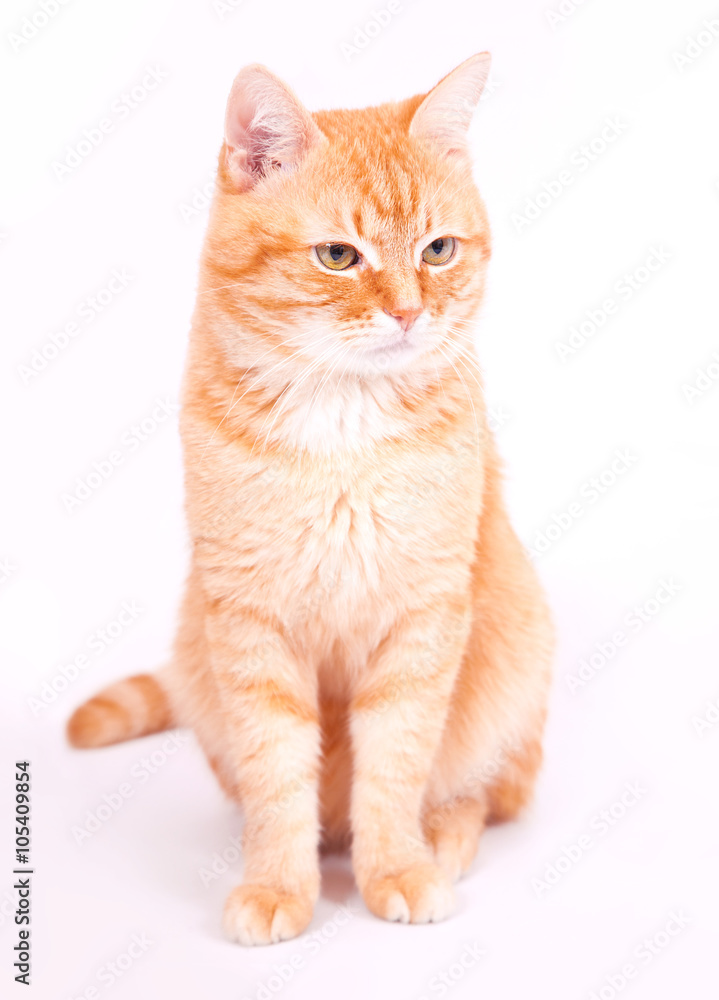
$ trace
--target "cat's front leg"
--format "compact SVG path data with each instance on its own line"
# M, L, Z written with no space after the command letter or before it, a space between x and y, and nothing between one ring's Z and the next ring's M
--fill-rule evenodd
M357 880L368 908L379 917L395 921L419 923L444 919L454 908L454 895L450 880L434 860L433 853L423 835L421 818L423 799L430 771L442 736L452 692L470 628L467 602L461 598L441 601L406 613L373 655L353 701L351 721L355 763L352 804L353 862Z
M243 840L244 882L229 895L225 908L224 923L227 935L245 945L267 944L295 937L309 925L319 889L318 841L318 781L320 738L315 686L293 656L280 630L258 615L219 602L208 615L207 628L213 670L224 715L226 751L225 758L234 774L245 815Z

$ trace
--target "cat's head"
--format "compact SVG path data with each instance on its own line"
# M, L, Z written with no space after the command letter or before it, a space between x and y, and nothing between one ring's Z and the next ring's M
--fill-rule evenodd
M203 294L210 293L225 349L231 360L246 366L249 349L266 353L265 369L277 364L282 380L308 368L322 376L343 372L366 378L442 367L470 342L469 322L481 298L489 252L489 229L485 209L474 183L465 136L489 71L490 57L485 52L464 62L428 93L397 103L359 110L308 112L281 81L262 66L249 66L238 74L229 97L216 196L204 256Z

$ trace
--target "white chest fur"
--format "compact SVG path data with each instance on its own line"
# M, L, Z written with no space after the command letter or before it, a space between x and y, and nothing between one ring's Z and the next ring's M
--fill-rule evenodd
M339 451L360 449L380 440L393 436L400 430L397 420L391 413L395 390L390 379L367 381L344 375L340 380L333 379L288 393L278 404L279 413L272 428L267 428L267 436L274 435L285 442L311 452L327 454Z

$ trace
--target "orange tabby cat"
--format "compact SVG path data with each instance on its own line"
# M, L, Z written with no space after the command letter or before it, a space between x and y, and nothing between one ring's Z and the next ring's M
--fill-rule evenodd
M552 640L549 616L531 564L508 522L472 341L472 321L482 297L491 244L486 211L473 182L465 136L488 73L489 55L468 59L426 95L366 110L307 112L283 83L260 65L242 70L231 91L186 369L181 430L185 449L187 509L193 554L173 661L164 671L117 682L74 712L68 738L77 747L96 747L181 725L192 726L224 788L245 809L244 883L231 893L224 912L227 934L246 945L274 942L298 935L309 924L319 887L318 847L351 844L356 879L369 910L388 920L418 923L443 919L453 910L453 881L470 866L485 822L513 817L529 798L540 762Z

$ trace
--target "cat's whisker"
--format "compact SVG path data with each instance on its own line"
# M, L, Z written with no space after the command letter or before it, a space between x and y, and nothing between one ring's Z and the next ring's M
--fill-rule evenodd
M340 345L336 363L330 367L322 380L315 389L310 400L307 412L306 414L299 433L299 439L303 440L306 429L313 409L320 395L323 386L344 357L347 352L351 347L351 345Z
M482 396L483 400L486 401L484 386L481 378L482 373L478 368L476 372L472 366L470 358L462 352L455 355L455 359L458 363L462 364L472 378Z
M473 380L482 394L484 393L483 385L475 373L462 355L456 356L457 363L462 365L467 371L467 373Z
M243 380L252 369L257 367L260 361L277 351L278 345L274 345L260 355L240 376L233 392L232 398L228 409L214 430L210 438L206 444L200 457L200 462L202 462L206 452L220 428L232 411L236 394L239 387ZM286 341L288 345L295 342L301 338L297 337Z
M339 389L344 377L347 372L352 361L352 350L349 353L349 358L338 379L335 387L335 391L332 402L333 402L333 406L336 400Z
M282 405L283 396L288 392L288 398L292 395L293 388L299 385L311 372L316 362L313 362L308 368L301 371L293 378L291 379L277 397L274 402L255 437L249 458L251 458L257 443L267 422L272 416L276 409L278 414L276 414L265 438L265 444L266 444Z
M280 411L282 398L290 390L289 394L285 400L285 404L292 394L327 360L332 357L337 345L334 345L324 352L294 378L288 384L278 396L255 438L250 456L254 453L254 449L267 422L277 407L277 412L264 440L262 454ZM330 339L331 335L324 339L320 343Z
M342 355L341 345L337 345L325 353L307 373L307 377L304 381L309 381L309 376L313 375L325 362L330 361L331 363L333 357L338 353ZM298 439L301 443L304 437L304 433L310 413L318 393L318 388L316 387L311 396L308 406L308 410L303 421L302 426L298 434ZM296 385L295 392L299 389L301 385ZM332 373L330 368L328 374Z
M202 461L206 452L219 429L235 407L241 402L245 395L263 380L268 378L271 374L289 363L306 352L300 348L265 372L261 373L245 390L236 402L232 402L222 419L213 432L202 453L200 461ZM324 343L333 338L334 334L330 333L316 342L315 346ZM272 348L262 355L251 367L256 368L259 361L277 349ZM288 345L295 343L303 338L300 336L284 341ZM240 379L240 382L251 369L248 368ZM233 400L239 386L239 382L233 394Z
M460 344L458 353L470 361L479 373L483 374L481 366L471 346L469 348Z
M470 332L455 327L451 327L447 329L451 336L476 351L476 343L475 339Z
M472 376L479 387L483 390L483 385L482 380L483 373L476 360L472 354L464 348L459 345L459 349L453 354L453 358L460 360L471 370Z
M337 379L334 393L332 397L331 405L334 406L339 392L340 386L352 362L353 354L353 345L348 345L348 347L340 358L335 368L336 369L344 358L348 356L348 360ZM339 414L340 416L340 424L342 421L342 412L340 408Z
M254 449L268 420L275 414L271 424L263 440L263 444L260 454L261 459L272 432L276 421L280 413L294 393L307 381L321 365L326 356L324 353L320 358L316 359L303 371L290 381L277 398L256 436L250 456L254 453Z
M252 368L256 366L256 362L252 366L248 367L240 376L233 392L229 407L213 431L202 452L200 458L200 464L204 461L205 454L212 443L216 435L225 421L230 415L235 405L235 397L240 386L243 380ZM270 354L275 352L276 348L272 347L257 360L261 360ZM241 402L242 397L236 403Z
M463 365L472 373L472 376L484 398L485 395L484 380L484 374L480 367L475 363L471 355L468 355L463 352L459 352L456 356L457 359L462 361Z
M201 290L203 291L198 291L198 296L230 288L240 287L241 283L237 282L229 284Z
M476 347L477 345L477 330L475 324L460 320L453 320L447 327L448 331L462 337L462 338Z
M437 382L442 392L442 396L446 404L446 396L441 378L439 372L439 368L437 364L436 360L433 359L433 363L435 370Z
M324 377L314 391L302 429L302 434L304 434L304 430L308 423L313 410L317 401L320 397L323 387L344 358L348 352L352 350L353 344L343 345L339 353L336 363L330 367Z
M446 359L455 372L466 393L469 404L472 411L474 422L477 441L477 458L481 460L481 451L480 446L482 439L479 428L479 424L470 391L464 379L459 371L454 364L450 357L444 353L440 346L440 352L443 353Z
M466 335L461 331L450 328L449 332L457 336L459 343L459 350L467 359L471 361L479 373L483 376L483 372L476 353L474 340Z
M200 456L199 463L202 464L206 453L213 441L215 436L226 419L229 415L233 407L234 400L245 373L240 376L234 388L229 407L213 431Z

